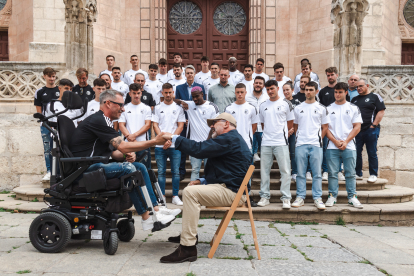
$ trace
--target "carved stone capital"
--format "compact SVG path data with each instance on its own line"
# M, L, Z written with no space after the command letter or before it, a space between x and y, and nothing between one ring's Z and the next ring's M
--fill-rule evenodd
M70 23L75 22L96 22L97 14L97 4L96 0L64 0L65 8L65 16L66 22Z

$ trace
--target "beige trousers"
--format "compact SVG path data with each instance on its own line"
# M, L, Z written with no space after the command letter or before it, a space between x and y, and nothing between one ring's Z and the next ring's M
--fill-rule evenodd
M195 245L201 206L213 206L230 207L236 197L236 193L225 187L225 184L210 184L208 185L199 185L187 186L183 191L183 205L182 228L180 244L186 246L191 246ZM247 198L243 195L238 206L242 206L245 202Z

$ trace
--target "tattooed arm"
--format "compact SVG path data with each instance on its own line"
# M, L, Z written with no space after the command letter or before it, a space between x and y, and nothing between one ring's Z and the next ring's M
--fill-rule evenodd
M143 150L156 145L164 145L166 141L167 140L162 137L162 133L161 135L156 136L156 138L151 140L136 142L138 141L132 142L124 142L120 136L118 136L110 140L110 144L114 148L114 152L112 153L116 156L113 156L114 159L119 160L120 154L123 154L122 155L131 152L135 152Z

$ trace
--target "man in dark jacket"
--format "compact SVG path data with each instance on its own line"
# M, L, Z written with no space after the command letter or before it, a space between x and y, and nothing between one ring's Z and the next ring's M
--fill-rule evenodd
M197 259L196 236L201 206L231 206L241 185L243 180L252 161L252 154L243 138L236 130L237 123L233 116L227 113L222 113L215 118L207 120L208 125L214 130L212 138L202 142L196 142L177 135L167 134L162 135L164 139L171 139L177 149L196 158L202 159L209 158L205 170L205 178L201 178L191 182L183 191L183 207L182 232L180 236L168 238L170 242L179 242L180 245L176 251L169 255L162 257L160 261L164 263L178 263L186 261L194 261ZM240 207L246 200L244 195L239 203Z

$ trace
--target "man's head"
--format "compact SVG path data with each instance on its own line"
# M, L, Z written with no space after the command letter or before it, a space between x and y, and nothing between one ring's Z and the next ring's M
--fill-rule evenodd
M278 99L278 90L279 90L278 86L278 82L275 80L270 80L266 82L265 85L268 95L270 99L270 100L274 101Z
M367 95L369 92L369 86L364 79L359 79L361 80L357 81L356 86L357 90L359 94L360 95Z
M228 61L228 66L230 71L236 71L237 69L237 59L234 57L230 57Z
M182 75L182 68L180 63L174 63L173 68L173 72L176 79L180 79Z
M130 58L130 62L133 68L134 67L138 67L139 65L139 60L137 55L132 55Z
M201 87L196 86L191 89L191 95L193 100L196 105L201 105L205 102L203 98L203 92Z
M93 90L95 93L95 99L99 99L100 94L107 89L107 84L105 80L101 78L96 78L93 83Z
M312 82L308 82L305 86L305 93L306 99L311 101L315 99L316 96L319 91L318 88L318 84L316 82L310 81Z
M306 84L310 82L311 80L310 76L308 75L302 75L300 81L300 89L304 94Z
M194 81L195 73L195 69L193 65L187 65L185 68L185 74L187 81L187 83L192 84Z
M151 80L155 80L158 73L158 65L156 64L150 64L149 67L149 72L148 70L149 77Z
M348 82L349 90L352 91L356 89L357 83L359 80L360 79L358 75L355 74L351 76L348 80Z
M46 82L47 87L55 87L56 76L56 72L53 68L49 67L48 67L43 70L43 76Z
M88 71L84 68L79 68L76 72L76 76L78 80L79 86L81 87L85 87L89 84L87 84L88 78Z
M288 81L283 85L282 89L283 87L283 93L286 99L290 100L292 97L292 96L294 89L294 85L292 81Z
M336 84L337 82L338 75L338 71L336 67L330 67L325 70L325 71L327 78L329 84L332 85Z
M220 82L222 86L223 86L227 85L229 77L230 77L229 70L225 68L222 68L220 71Z
M158 63L159 71L160 74L165 75L167 72L167 60L165 58L161 58Z
M115 57L112 55L108 55L106 58L106 63L108 67L108 69L110 69L114 66L115 62Z
M335 93L334 91L335 102L339 104L341 104L345 103L347 94L348 94L348 84L343 82L338 82L334 87Z
M209 65L209 58L208 56L204 56L201 58L201 62L202 70L208 71Z
M303 59L302 59L300 63L301 63L301 67L304 65L308 64L309 63L310 63L309 59L305 58Z
M112 81L109 75L105 73L101 75L100 78L104 80L106 83L106 89L111 89L111 85Z
M109 89L102 92L99 97L100 105L100 109L104 112L105 116L106 116L112 120L117 120L125 110L124 107L124 102L123 95L122 93L115 90Z
M177 52L175 53L174 53L173 57L174 63L179 63L181 66L182 60L182 54Z
M235 86L235 90L236 102L241 104L245 102L246 93L246 88L245 84L241 83L239 83Z
M67 91L72 91L73 86L74 86L72 82L68 79L61 79L59 82L59 86L58 86L60 94L60 98L62 97L64 92Z
M244 70L243 72L246 80L250 79L252 77L253 71L253 65L249 64L248 64L244 66Z
M273 66L275 77L277 81L281 81L283 80L284 72L284 67L282 63L279 62L277 63Z
M213 138L217 137L216 136L224 134L228 132L237 128L237 122L236 120L231 114L227 113L220 113L216 118L207 120L207 124L214 130Z
M143 88L145 84L145 75L142 73L136 73L134 80L134 83L140 84L142 87Z
M219 74L220 68L218 63L214 62L213 62L210 67L211 75L211 77L217 78Z
M141 84L136 83L132 83L129 87L129 96L130 94L132 104L137 105L141 103L142 89L142 88Z
M121 78L121 71L120 67L113 67L112 70L112 75L115 82L119 82Z
M174 97L174 93L173 86L169 83L164 83L162 87L162 93L164 100L164 102L168 104L172 102Z
M305 63L303 64L302 65L302 70L301 70L303 75L310 75L310 74L312 71L311 63Z
M260 94L262 91L265 85L265 80L264 78L260 76L256 76L254 80L253 87L254 88L254 92Z
M260 73L258 74L262 73L264 66L264 59L262 58L258 58L256 61L256 73Z

